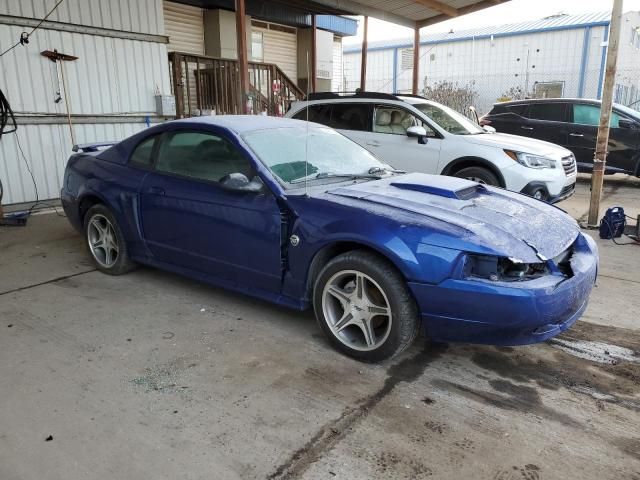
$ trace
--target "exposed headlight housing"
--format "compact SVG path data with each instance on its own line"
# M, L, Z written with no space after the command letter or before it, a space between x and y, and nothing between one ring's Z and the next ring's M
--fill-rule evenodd
M504 149L505 154L522 165L529 168L542 169L547 168L556 169L556 160L546 157L529 153L519 152Z
M467 278L480 278L495 281L507 282L516 281L530 280L551 274L551 270L546 262L534 263L520 263L509 258L478 255L467 255L464 266L464 276Z

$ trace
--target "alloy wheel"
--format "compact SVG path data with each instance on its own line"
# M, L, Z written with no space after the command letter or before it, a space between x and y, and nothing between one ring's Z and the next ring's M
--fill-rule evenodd
M118 240L113 226L107 217L97 213L90 218L87 230L88 244L91 252L96 261L103 267L108 268L112 267L117 262L119 250Z
M350 348L362 351L371 351L381 346L387 339L391 330L392 320L392 312L387 296L378 283L369 276L359 271L353 270L343 270L333 275L325 284L322 294L322 307L324 316L331 331L338 340Z

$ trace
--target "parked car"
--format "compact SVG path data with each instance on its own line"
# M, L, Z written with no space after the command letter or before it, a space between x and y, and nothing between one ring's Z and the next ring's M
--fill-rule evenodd
M499 103L496 103L488 114L481 118L480 125L489 125L500 132L521 135L555 143L572 151L577 161L578 171L591 172L593 165L600 114L601 102L596 100L574 99L531 99ZM610 123L609 152L607 158L607 173L624 173L640 177L640 112L618 104L614 104Z
M364 92L347 96L330 93L311 94L307 101L295 102L286 117L317 122L332 127L370 151L383 161L405 171L456 176L489 185L502 187L553 203L571 196L574 192L576 176L575 161L570 151L550 143L537 141L517 136L491 133L457 112L445 106L416 96Z
M422 325L430 339L508 345L526 344L545 340L570 327L585 310L599 262L594 241L581 233L577 223L560 209L528 197L463 179L420 174L398 174L363 148L332 129L312 123L262 116L220 116L179 120L157 125L101 151L98 144L79 146L66 167L61 198L69 222L82 233L96 268L114 276L128 271L139 262L300 310L313 306L319 324L333 345L350 356L376 362L403 350L413 341Z

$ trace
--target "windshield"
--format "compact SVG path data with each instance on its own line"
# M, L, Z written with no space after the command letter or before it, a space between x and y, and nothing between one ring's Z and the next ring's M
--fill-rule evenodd
M457 135L465 135L486 133L482 128L461 114L443 105L436 105L429 103L414 103L413 106L428 116L434 122L439 126L448 132Z
M257 156L286 186L295 184L307 177L309 181L334 176L368 176L373 169L390 169L388 165L381 162L365 149L332 129L319 127L309 127L301 123L301 127L258 130L245 134L243 138Z
M623 113L639 122L640 122L640 112L628 107L622 105L616 104L615 103L615 108L619 110Z

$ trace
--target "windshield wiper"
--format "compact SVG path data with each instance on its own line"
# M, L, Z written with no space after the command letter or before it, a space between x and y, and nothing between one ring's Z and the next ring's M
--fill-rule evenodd
M407 173L407 172L403 170L399 170L391 168L386 168L377 166L373 166L375 167L371 167L368 171L368 174L374 174L387 172L395 174L403 174Z
M321 172L313 176L305 177L289 182L291 184L297 184L301 183L305 181L320 179L331 178L346 178L355 180L358 179L378 179L382 178L379 175L369 174L343 173Z

